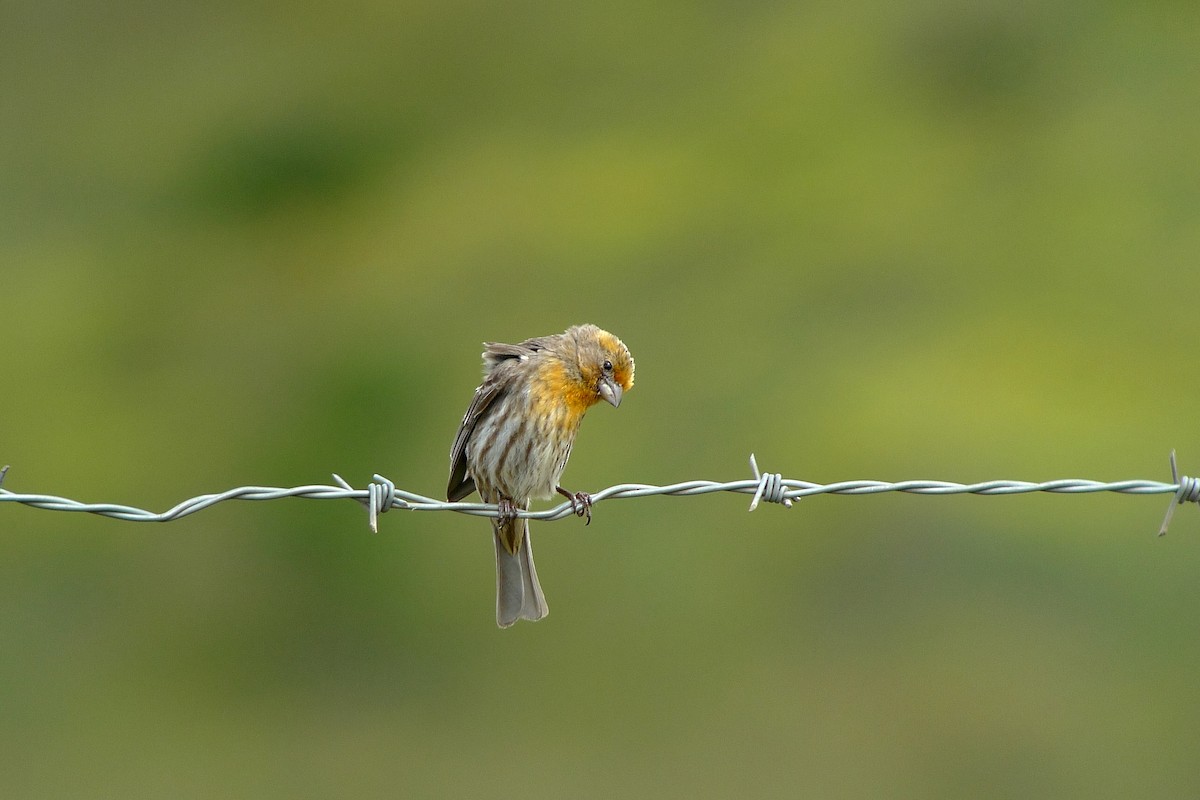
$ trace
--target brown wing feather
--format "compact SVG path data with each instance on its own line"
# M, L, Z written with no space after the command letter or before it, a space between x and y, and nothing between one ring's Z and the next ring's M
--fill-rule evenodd
M451 469L447 492L448 501L455 502L462 499L475 491L474 481L468 476L466 457L467 445L479 419L486 411L496 397L500 394L501 384L490 375L477 389L470 405L463 418L455 438L450 455Z
M562 335L531 338L519 344L486 342L483 355L486 373L483 383L477 388L471 404L464 416L451 450L451 468L447 497L452 503L472 494L476 487L467 470L466 455L467 446L478 422L487 412L493 403L512 382L511 378L513 370L517 368L516 362L541 350L552 349L561 341Z
M561 336L534 337L519 344L511 344L492 342L485 343L485 349L483 356L486 366L489 371L505 361L512 359L519 359L545 349L552 349L556 342Z
M497 343L485 343L484 356L486 371L485 379L476 390L471 403L464 416L452 447L450 459L451 467L447 496L451 502L455 502L471 494L476 488L473 480L468 474L466 452L468 444L478 422L487 412L493 403L510 383L511 367L517 359L535 352L535 348Z

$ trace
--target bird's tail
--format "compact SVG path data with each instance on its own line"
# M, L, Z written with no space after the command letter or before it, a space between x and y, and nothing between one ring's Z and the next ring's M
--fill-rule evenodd
M521 618L536 621L548 615L548 608L536 573L528 529L528 521L522 517L507 522L501 527L495 529L494 537L497 573L497 624L505 629ZM506 544L510 542L515 545L512 551Z

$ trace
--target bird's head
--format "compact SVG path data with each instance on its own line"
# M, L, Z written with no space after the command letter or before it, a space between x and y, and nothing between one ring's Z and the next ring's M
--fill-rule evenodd
M589 406L603 399L615 407L619 406L624 393L634 385L634 361L629 351L622 341L612 334L592 324L571 327L565 335L575 343L574 354L574 367L578 374L581 387L590 393Z

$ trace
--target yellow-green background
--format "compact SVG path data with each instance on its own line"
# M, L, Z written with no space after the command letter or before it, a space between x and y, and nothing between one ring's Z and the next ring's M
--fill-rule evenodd
M13 464L4 488L164 509L195 495L243 485L324 484L335 470L361 487L376 470L415 492L441 494L451 439L478 378L481 340L514 341L589 320L620 334L637 358L637 385L620 409L594 409L563 482L592 491L613 483L746 478L751 450L766 469L805 479L1168 478L1167 451L1200 471L1196 348L1200 222L1200 8L1191 2L507 3L10 2L0 5L0 462ZM353 502L230 503L170 524L152 525L0 505L0 790L3 798L654 797L1194 797L1200 795L1200 512L1182 507L1168 538L1154 539L1167 496L821 497L748 515L746 496L603 502L589 528L574 519L535 526L536 557L553 614L542 623L497 630L489 526L463 515L389 513L376 537Z

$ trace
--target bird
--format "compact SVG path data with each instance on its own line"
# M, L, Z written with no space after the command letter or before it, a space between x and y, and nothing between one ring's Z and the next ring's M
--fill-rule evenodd
M483 377L460 424L451 449L447 499L454 503L477 491L484 502L498 505L498 516L492 520L497 574L496 624L505 629L520 619L539 620L549 613L534 564L527 519L516 516L519 510L528 510L531 499L549 499L557 493L567 497L575 514L590 523L592 500L587 492L569 492L559 484L582 419L590 407L603 400L617 408L634 381L634 359L618 337L592 324L575 325L560 334L532 338L517 344L484 342Z

